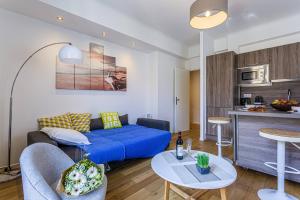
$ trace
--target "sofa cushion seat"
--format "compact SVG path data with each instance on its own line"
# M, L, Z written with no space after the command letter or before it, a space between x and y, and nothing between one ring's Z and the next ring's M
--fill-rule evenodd
M98 164L102 163L106 163L112 161L121 161L126 159L143 158L151 157L165 150L169 143L171 139L171 133L167 131L149 128L143 126L135 125L128 125L121 128L112 129L108 130L95 130L91 132L86 134L89 140L93 144L81 147L88 153L90 159Z
M98 131L92 131L86 135L91 143L90 145L80 146L78 147L84 149L85 152L89 154L88 158L94 162L98 164L101 164L106 163L111 161L115 161L124 160L125 158L125 149L123 144L117 141L114 141L108 138L102 137L97 133L96 132Z

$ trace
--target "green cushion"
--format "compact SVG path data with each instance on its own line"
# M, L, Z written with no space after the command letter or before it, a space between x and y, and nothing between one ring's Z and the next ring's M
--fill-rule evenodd
M73 196L73 197L81 195L84 195L97 189L101 186L103 181L104 175L104 166L102 165L97 165L91 161L87 159L84 159L79 162L75 164L71 167L64 171L59 182L56 190L60 193L63 193L68 196Z
M104 125L104 129L106 129L121 128L122 126L122 125L119 119L119 116L117 112L104 112L106 113L101 113L100 116L102 119Z

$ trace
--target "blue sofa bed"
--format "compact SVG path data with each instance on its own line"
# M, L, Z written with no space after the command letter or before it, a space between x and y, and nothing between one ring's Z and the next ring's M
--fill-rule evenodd
M116 161L122 161L132 159L153 157L167 148L171 139L171 134L169 130L169 122L160 120L142 118L138 118L136 125L129 125L127 121L121 120L123 127L109 130L104 130L98 119L91 119L91 132L85 134L91 143L91 145L79 146L69 146L60 144L50 138L44 133L39 131L29 132L27 137L28 145L40 142L49 143L59 147L75 161L81 160L83 154L87 153L89 158L97 164L103 163L105 164Z
M122 161L127 159L144 158L152 157L157 154L165 150L169 143L171 138L171 133L167 131L152 128L148 128L143 126L137 125L126 125L121 128L106 130L95 130L88 133L86 135L92 144L81 147L85 152L89 154L89 158L96 163L107 163L113 161Z

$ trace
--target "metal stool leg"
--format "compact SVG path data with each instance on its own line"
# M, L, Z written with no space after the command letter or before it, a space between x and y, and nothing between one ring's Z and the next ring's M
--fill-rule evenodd
M222 139L222 126L221 124L217 124L217 139L218 143L217 141L218 151L218 157L226 160L230 163L233 164L233 161L228 158L223 157L222 152L222 148L223 144Z
M222 131L221 124L218 124L217 127L217 133L218 147L218 157L221 158L222 158L222 134L221 136Z
M282 142L278 141L277 144L277 172L278 178L277 176L278 188L278 193L283 195L285 190L285 184L284 186L285 176L285 142Z
M277 143L277 174L278 188L277 190L269 189L262 189L258 191L258 195L261 200L297 200L299 199L295 197L286 193L285 192L285 146L285 142L279 141Z

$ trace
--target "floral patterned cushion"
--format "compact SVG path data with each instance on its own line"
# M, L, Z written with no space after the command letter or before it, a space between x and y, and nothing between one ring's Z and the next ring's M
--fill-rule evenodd
M75 164L74 165L63 172L60 179L56 189L58 193L63 193L68 196L74 197L82 195L84 195L97 189L102 185L104 174L104 166L102 165L97 165L91 161L87 159L84 159L79 162Z

